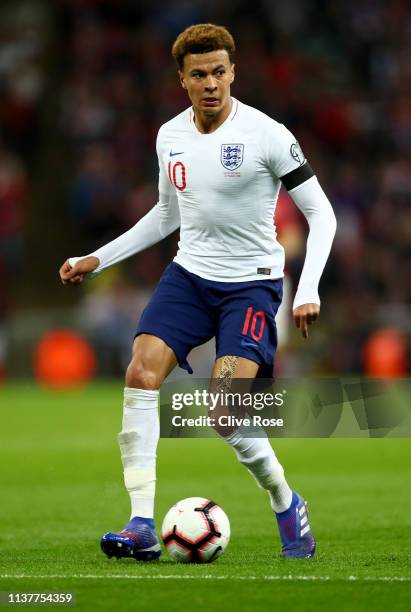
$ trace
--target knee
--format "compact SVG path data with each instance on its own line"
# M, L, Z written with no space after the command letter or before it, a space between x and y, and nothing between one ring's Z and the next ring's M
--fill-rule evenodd
M146 365L140 359L133 359L127 368L125 380L126 386L139 389L156 390L160 388L162 381L160 375L155 370L155 369Z

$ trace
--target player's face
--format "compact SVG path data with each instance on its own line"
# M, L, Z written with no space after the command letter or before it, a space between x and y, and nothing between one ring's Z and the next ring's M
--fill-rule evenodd
M228 54L226 50L218 50L207 53L197 54L189 54L184 57L184 63L183 70L179 72L180 81L183 88L186 89L195 111L206 117L214 117L230 107L230 86L234 79L234 64L231 64Z

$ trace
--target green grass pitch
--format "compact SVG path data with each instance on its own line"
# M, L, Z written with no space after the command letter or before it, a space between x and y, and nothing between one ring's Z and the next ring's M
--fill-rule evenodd
M411 610L411 492L410 481L411 447L409 439L298 440L272 441L292 486L307 497L311 512L311 524L318 543L318 554L313 560L284 560L279 556L279 539L265 493L257 488L252 478L237 461L231 449L219 440L160 440L159 451L156 521L159 526L166 511L178 499L196 495L210 497L223 506L231 521L232 535L227 552L211 565L177 565L164 553L158 563L144 564L129 560L108 560L99 550L99 539L104 532L121 528L129 515L128 499L122 485L122 473L116 439L120 427L122 383L95 384L84 391L57 393L43 391L28 383L0 388L1 425L0 430L0 591L37 592L75 592L77 610L173 610L206 608L213 610L297 610L302 611Z

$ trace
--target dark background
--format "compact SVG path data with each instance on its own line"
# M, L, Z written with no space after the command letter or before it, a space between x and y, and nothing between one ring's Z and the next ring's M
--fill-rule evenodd
M99 352L99 375L119 376L127 361L133 331L140 312L164 268L176 252L176 236L111 269L83 288L61 287L57 270L68 256L86 254L129 228L157 202L157 162L154 142L159 126L189 105L185 92L179 86L169 47L185 26L208 21L225 25L235 37L238 47L233 95L282 122L295 133L335 210L339 225L334 247L320 287L322 315L306 344L292 327L291 311L278 366L284 376L304 373L337 374L368 372L363 351L376 331L395 328L402 358L402 375L406 374L410 343L411 245L411 10L409 2L288 0L284 2L257 0L206 1L62 0L51 2L13 0L0 5L0 371L3 378L31 374L33 347L44 332L57 327L73 328L87 336ZM306 225L285 193L281 195L278 210L280 238L286 248L288 273L295 290L304 257ZM380 342L375 350L385 352L391 346Z

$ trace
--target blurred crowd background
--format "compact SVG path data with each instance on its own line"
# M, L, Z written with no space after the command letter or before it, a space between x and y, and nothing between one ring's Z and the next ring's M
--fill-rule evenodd
M128 359L134 329L140 313L165 266L176 252L176 235L78 288L60 286L57 270L68 256L86 254L130 227L157 202L156 134L160 125L188 106L185 92L179 86L169 48L179 32L192 23L211 22L226 25L237 41L237 75L232 95L286 124L294 132L334 207L339 222L335 245L320 288L323 312L307 343L292 327L290 304L281 319L282 346L278 367L282 375L372 373L372 359L394 354L393 375L406 375L409 362L411 322L411 4L403 0L288 0L284 3L271 0L156 0L55 0L4 0L0 6L0 371L3 378L30 375L35 345L44 333L57 329L73 329L87 339L96 350L98 375L120 376ZM281 240L286 247L291 298L304 260L306 225L285 192L281 193L277 215ZM197 375L206 375L211 352L207 348L193 357Z

